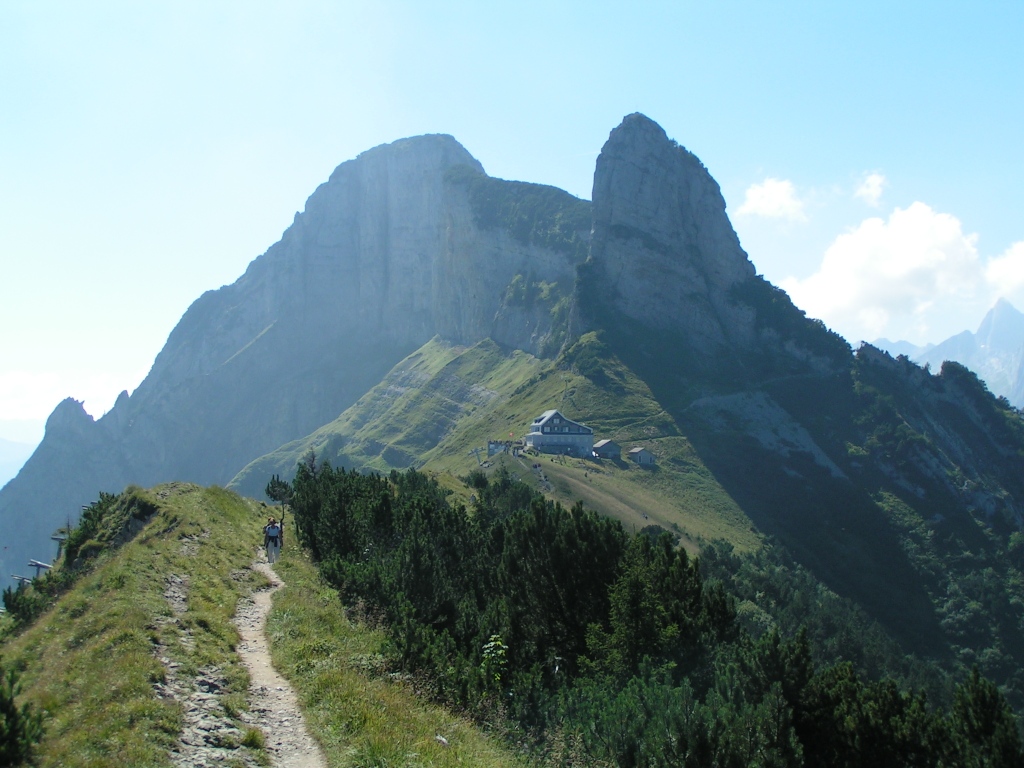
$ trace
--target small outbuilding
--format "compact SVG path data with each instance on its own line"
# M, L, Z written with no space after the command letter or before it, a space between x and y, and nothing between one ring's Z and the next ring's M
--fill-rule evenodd
M645 448L639 446L630 449L628 455L631 460L640 465L653 465L655 462L655 455Z
M596 458L621 460L621 447L613 441L609 439L604 439L595 443L593 447L593 454Z

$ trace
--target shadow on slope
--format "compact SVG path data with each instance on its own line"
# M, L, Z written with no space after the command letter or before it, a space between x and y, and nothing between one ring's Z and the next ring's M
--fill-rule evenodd
M785 352L778 332L769 336L770 343L752 354L709 357L694 353L686 339L667 332L656 332L616 320L603 333L609 352L615 354L648 385L657 401L677 424L713 477L763 532L777 537L800 563L837 593L858 602L909 650L928 655L942 654L941 629L932 602L900 543L899 536L866 489L850 479L829 452L830 446L815 444L816 423L833 416L816 409L821 397L845 400L852 396L852 383L841 367L850 365L849 348L844 362L833 333L806 319L797 329L811 342L803 346L819 350L834 372L810 372L807 360ZM759 398L775 409L771 392L797 386L818 394L779 417L790 424L758 425L758 416L744 418L733 414L712 423L692 405L703 400L727 397ZM756 434L765 427L769 435Z

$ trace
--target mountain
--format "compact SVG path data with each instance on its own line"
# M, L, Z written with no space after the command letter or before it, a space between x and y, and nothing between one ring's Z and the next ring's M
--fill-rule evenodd
M919 364L938 368L945 360L952 360L967 366L978 374L996 396L1006 397L1016 408L1024 407L1024 315L1005 299L999 299L982 321L976 332L964 331L937 344L918 347L906 341L891 342L883 338L873 343L893 355L904 355Z
M592 203L549 187L494 179L450 136L424 136L378 147L338 167L282 237L233 284L204 295L183 316L141 387L95 423L70 399L51 414L43 443L16 478L0 492L0 513L14 550L50 548L49 533L100 491L170 480L225 484L258 495L273 473L289 478L306 459L357 469L422 468L467 503L472 492L460 479L483 464L486 442L522 435L540 413L554 407L626 447L643 446L657 458L653 468L621 463L496 457L489 462L568 506L576 499L639 530L654 525L673 531L692 553L727 549L752 560L721 575L767 566L758 557L785 557L822 588L860 607L904 653L927 659L958 675L975 663L1024 708L1022 593L1024 424L1019 413L991 395L973 372L954 362L933 372L867 344L854 352L842 338L795 307L785 293L758 275L729 222L718 185L698 159L644 115L629 115L610 135L596 163ZM816 609L795 593L776 601L770 590L752 589L747 597L750 615L780 624L792 604L811 617ZM986 338L1001 338L1001 320Z
M1024 435L1020 417L990 396L974 374L959 364L945 364L934 374L867 344L854 353L842 339L795 308L785 294L756 275L730 228L717 186L697 160L642 116L630 116L611 135L596 165L591 246L577 273L566 345L549 359L485 341L462 346L438 337L393 367L380 382L334 420L247 465L231 483L242 492L256 493L274 472L289 478L309 451L336 466L382 471L415 466L442 476L467 472L477 462L472 451L510 432L521 436L531 420L551 406L594 428L597 437L649 448L659 459L654 472L625 464L544 463L540 473L526 461L509 465L519 478L570 505L576 498L639 529L651 523L681 533L683 544L696 552L715 538L750 553L773 541L829 588L864 608L905 650L955 667L989 649L999 649L985 658L1024 659L1024 636L1004 606L1024 604L1014 584L1024 490L1018 470ZM972 618L966 605L985 606ZM985 587L976 576L990 567ZM1008 675L985 668L1005 683Z
M651 522L682 532L684 543L699 550L708 539L725 538L741 549L757 549L759 535L768 534L828 587L861 605L908 651L955 665L997 647L987 658L1021 658L1023 637L1004 607L1019 604L1012 533L1020 529L1022 488L1017 467L1024 448L1019 418L987 395L975 376L961 366L947 364L935 375L868 345L853 353L842 339L798 311L783 293L751 273L741 275L745 258L724 250L734 269L714 270L728 239L701 249L701 221L691 202L708 196L684 197L668 183L657 196L686 226L660 226L647 205L636 223L598 224L602 208L626 219L636 184L623 183L623 201L595 181L593 240L577 281L574 342L552 361L503 358L496 349L478 345L468 349L425 347L395 367L384 380L332 423L251 465L233 481L247 491L274 471L287 475L308 450L338 465L382 470L415 465L436 473L468 471L470 450L516 426L520 435L532 418L552 405L625 445L645 445L658 456L658 471L647 474L632 466L544 465L543 481L525 463L514 469L535 486L569 503L579 498L639 529ZM650 143L620 157L621 135L613 131L609 146L633 178L656 178L675 156L683 166L689 154L638 120ZM687 299L672 299L660 283L641 297L634 271L686 291ZM695 176L683 189L714 189L698 163L681 172ZM638 258L602 263L609 253L631 247ZM684 258L692 264L684 277L677 269ZM976 576L992 567L984 588ZM971 617L967 604L987 605ZM659 320L675 310L672 324Z
M915 362L937 366L944 360L952 360L962 363L978 373L995 395L1005 397L1018 408L1024 405L1024 315L1004 299L1000 299L986 315L974 335L966 331L950 338L930 349L914 356Z
M936 345L928 344L922 347L911 342L904 340L893 341L886 338L879 338L871 342L872 346L882 350L894 357L902 355L913 359L916 355L921 354L933 348Z
M566 311L577 265L585 256L590 223L589 204L553 188L488 178L474 158L450 136L423 136L372 149L341 165L314 193L279 241L255 261L235 283L199 297L174 328L145 380L130 397L124 392L109 412L95 422L76 400L64 400L49 418L43 442L22 471L0 493L0 512L15 559L44 558L53 549L48 537L101 491L117 492L130 482L148 485L173 479L226 484L247 462L335 418L403 358L437 334L462 343L488 338L545 355L561 346L552 319ZM11 557L5 557L0 572L10 573Z

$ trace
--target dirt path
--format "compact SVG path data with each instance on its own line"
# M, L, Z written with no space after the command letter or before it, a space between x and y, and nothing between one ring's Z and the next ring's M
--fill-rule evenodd
M326 760L319 746L308 733L295 693L290 685L272 666L268 643L264 630L271 605L272 594L284 584L265 560L265 552L251 566L266 575L272 586L239 601L234 620L241 636L238 652L251 677L249 693L251 709L244 718L251 726L259 728L265 734L266 750L275 768L327 768Z

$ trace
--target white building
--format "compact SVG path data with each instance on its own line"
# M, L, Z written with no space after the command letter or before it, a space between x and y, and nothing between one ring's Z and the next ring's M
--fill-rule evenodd
M532 447L541 452L563 454L584 457L591 456L594 444L592 428L566 418L556 410L548 410L534 420L524 441L528 448Z
M628 455L631 460L640 465L653 465L655 462L655 455L643 447L634 447L629 450Z

